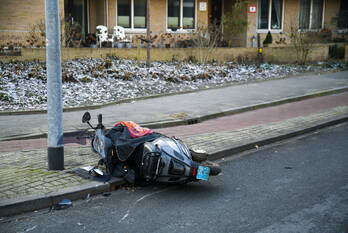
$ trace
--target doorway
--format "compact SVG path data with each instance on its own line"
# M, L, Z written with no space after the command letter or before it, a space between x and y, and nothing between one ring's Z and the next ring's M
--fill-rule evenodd
M211 5L210 10L211 8L210 20L210 24L214 25L218 27L221 26L222 22L223 8L223 0L213 0L215 1L211 1Z
M82 38L86 38L85 37L88 32L88 16L87 12L88 4L87 0L65 0L64 4L65 20L66 21L79 28L80 28L80 32L82 36Z
M106 0L89 0L89 33L95 33L96 31L96 26L101 25L103 25L108 27L107 19L108 15L108 1Z

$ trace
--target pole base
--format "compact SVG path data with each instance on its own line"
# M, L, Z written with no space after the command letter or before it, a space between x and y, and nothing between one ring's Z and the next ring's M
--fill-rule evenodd
M64 170L64 147L48 147L48 170Z

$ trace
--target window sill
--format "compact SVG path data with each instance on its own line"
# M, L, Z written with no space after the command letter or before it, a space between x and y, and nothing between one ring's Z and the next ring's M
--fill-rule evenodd
M298 29L298 32L319 32L323 29L321 28L319 29Z
M125 33L146 33L147 31L147 29L145 28L137 28L139 29L135 28L133 29L127 28L125 28Z
M191 33L195 32L195 29L179 29L175 30L175 31L171 29L167 29L167 33L180 34Z
M337 33L347 33L348 32L348 28L346 29L340 28L342 29L337 29Z
M283 29L269 29L271 30L265 29L256 29L256 33L265 33L265 34L269 32L269 31L273 34L279 33L283 33Z

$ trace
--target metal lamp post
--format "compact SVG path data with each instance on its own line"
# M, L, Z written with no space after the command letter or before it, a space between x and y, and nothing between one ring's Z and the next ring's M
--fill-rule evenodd
M45 11L46 33L46 55L47 77L47 102L48 124L48 170L64 170L64 145L63 114L62 91L61 68L61 52L60 31L59 8L59 0L45 0Z

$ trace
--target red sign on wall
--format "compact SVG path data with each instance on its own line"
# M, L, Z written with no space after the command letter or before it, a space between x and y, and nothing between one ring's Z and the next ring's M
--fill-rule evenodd
M248 8L248 13L256 13L257 8L256 5L250 5Z

